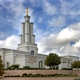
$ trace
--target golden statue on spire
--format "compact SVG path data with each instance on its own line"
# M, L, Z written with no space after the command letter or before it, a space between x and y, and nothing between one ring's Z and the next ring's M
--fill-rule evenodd
M26 9L26 13L28 16L28 6Z

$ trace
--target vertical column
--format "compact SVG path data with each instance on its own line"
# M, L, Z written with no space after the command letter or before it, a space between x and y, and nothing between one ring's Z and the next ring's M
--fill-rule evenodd
M29 33L29 22L27 20L25 23L25 33Z
M23 38L23 42L25 42L25 23L23 23L25 22L21 23L22 27L22 32Z
M29 42L29 22L27 20L25 23L25 42Z
M31 31L31 35L33 35L33 23L31 21L30 25L31 29L30 28Z
M20 35L20 42L23 43L23 35Z
M29 26L30 16L26 15L25 18L25 42L29 42Z
M29 42L29 33L25 33L25 42Z
M34 43L35 43L35 35L33 35L33 23L31 21L30 26L30 32L31 36L30 34L31 38L31 42Z
M31 42L31 24L29 22L29 42Z
M35 43L35 35L32 35L32 43Z
M32 42L32 38L33 32L33 23L29 23L29 42Z

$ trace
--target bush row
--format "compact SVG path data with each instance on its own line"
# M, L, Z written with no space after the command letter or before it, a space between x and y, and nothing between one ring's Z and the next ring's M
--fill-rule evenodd
M72 68L63 68L60 70L72 70Z
M47 70L44 68L32 68L29 66L23 66L23 68L18 67L21 65L17 64L14 64L5 69L6 70L16 70L14 69L19 70ZM72 68L62 68L62 70L72 70ZM58 68L54 69L56 68L53 68L54 70L58 70ZM51 68L47 69L50 70Z
M3 69L6 70L47 70L44 68L19 68L17 69ZM49 70L51 69L46 69Z
M10 75L12 76L8 75L3 77L74 77L78 75L73 74L45 74L47 75L43 74L29 74L23 73L22 76L18 75Z
M16 65L11 65L11 66L5 69L6 70L16 70L14 69L19 70L45 70L45 68L30 68L30 66L23 66L23 68L20 68L18 64L14 64Z

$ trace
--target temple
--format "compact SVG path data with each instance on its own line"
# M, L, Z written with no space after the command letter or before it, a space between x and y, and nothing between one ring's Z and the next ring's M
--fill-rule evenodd
M30 66L32 68L47 68L49 67L45 66L44 61L47 55L42 54L38 54L38 48L36 43L35 42L35 35L33 33L33 24L34 23L30 22L30 16L28 14L28 9L26 9L26 15L24 17L25 21L21 23L21 32L22 30L20 37L20 44L19 42L17 50L15 50L3 48L0 49L0 55L2 56L2 60L5 68L7 68L13 64L19 64L20 66L21 67L26 66ZM71 56L69 55L67 56L60 56L61 62L61 63L62 64L58 65L58 69L67 68L71 68L71 63L76 60L79 60L79 57L75 56Z

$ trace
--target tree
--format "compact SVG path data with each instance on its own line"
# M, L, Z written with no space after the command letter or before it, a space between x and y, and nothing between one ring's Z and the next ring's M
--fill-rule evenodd
M3 76L4 72L4 68L3 70L4 67L2 63L1 56L0 57L0 76Z
M75 68L79 69L80 67L80 61L73 61L75 62L71 63L71 67L74 68Z
M51 53L46 57L45 61L45 65L48 66L53 69L54 66L55 68L55 66L60 64L61 62L60 57L57 56L59 55L52 53Z

